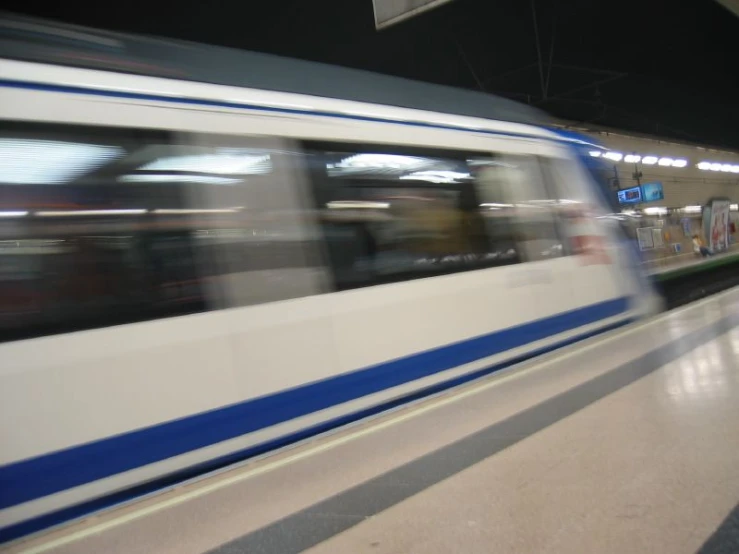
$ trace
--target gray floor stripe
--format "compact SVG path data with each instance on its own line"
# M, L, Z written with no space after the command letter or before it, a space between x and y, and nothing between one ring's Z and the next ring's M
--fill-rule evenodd
M700 549L697 554L735 554L739 552L739 505L737 505L717 529L709 538Z
M671 361L728 331L739 323L739 317L728 316L706 328L696 331L681 339L659 348L627 364L621 366L467 437L327 499L214 549L210 554L287 554L301 552L334 536L426 489L491 456L657 370Z

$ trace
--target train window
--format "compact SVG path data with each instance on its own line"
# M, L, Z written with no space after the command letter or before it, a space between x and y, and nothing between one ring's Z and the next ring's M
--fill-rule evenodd
M553 204L554 215L558 234L563 242L563 252L568 255L573 254L575 249L571 237L572 233L576 231L575 227L580 227L578 221L583 215L583 203L572 198L579 197L576 184L580 178L573 170L573 166L562 159L548 158L539 158L540 164L544 178L544 182L550 199L557 200Z
M193 240L204 251L211 291L209 296L224 307L250 305L311 295L325 291L326 278L320 237L315 222L315 214L304 187L302 155L283 140L275 138L225 137L214 135L198 135L190 137L200 158L195 164L214 164L209 170L221 178L228 165L230 182L217 185L206 183L190 183L193 203L203 208L201 214L191 215L197 222Z
M204 310L205 306L192 244L187 229L163 220L155 213L162 206L185 209L183 189L176 183L128 182L125 177L131 169L153 158L176 151L167 133L104 128L4 122L0 136L0 337L5 340L109 325Z
M498 166L490 156L443 151L431 151L374 145L357 148L344 144L306 144L307 162L336 286L340 290L515 263L520 259L507 222L509 212L480 200L476 184Z
M313 279L302 270L320 265L320 260L301 249L303 242L310 242L295 204L282 204L289 194L290 177L282 160L291 156L270 146L254 145L157 131L3 122L0 138L0 341L186 314L222 307L282 299L316 292Z
M510 192L510 197L516 205L515 216L516 237L527 261L536 261L557 258L567 254L559 225L557 213L559 202L554 192L550 190L542 172L538 158L531 156L506 156L501 160L503 167L502 175Z

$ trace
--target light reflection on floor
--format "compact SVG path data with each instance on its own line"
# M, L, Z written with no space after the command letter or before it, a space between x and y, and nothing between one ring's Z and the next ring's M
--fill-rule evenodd
M667 394L675 401L681 401L691 400L695 402L722 397L736 396L736 390L739 386L739 377L737 358L739 354L739 330L735 329L730 332L714 340L699 347L665 367Z

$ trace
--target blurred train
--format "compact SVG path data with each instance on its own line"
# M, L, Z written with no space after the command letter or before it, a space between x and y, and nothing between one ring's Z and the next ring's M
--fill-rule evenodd
M598 146L548 129L548 120L534 110L497 97L357 71L245 52L103 32L4 15L0 28L0 251L0 539L8 540L75 518L172 478L262 453L654 313L660 305L623 246L603 191L582 161L582 151Z

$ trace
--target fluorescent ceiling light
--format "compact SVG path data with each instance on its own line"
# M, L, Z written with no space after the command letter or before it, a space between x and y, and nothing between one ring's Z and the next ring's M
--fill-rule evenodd
M244 175L269 173L272 168L270 154L235 153L228 150L228 152L198 155L186 155L161 158L137 168L143 171L186 172L222 175Z
M28 215L29 211L17 210L6 210L4 211L0 211L0 218L22 217Z
M590 156L595 157L600 157L602 153L599 151L590 151L589 154Z
M714 162L703 161L696 165L700 170L708 170L718 172L724 172L739 173L739 165L734 164Z
M513 204L499 203L484 203L479 205L481 206L479 207L483 207L491 209L510 208L515 206Z
M673 162L673 167L679 168L683 168L687 166L688 164L688 160L684 159L675 159Z
M48 211L41 211L35 212L35 216L46 217L84 216L97 216L120 215L139 215L144 214L148 211L145 209L103 209L99 210L70 210Z
M157 209L153 210L153 214L167 215L190 214L215 214L236 213L242 210L244 208L225 208L221 209Z
M399 178L402 180L420 180L435 183L455 183L462 179L470 179L471 177L470 173L465 173L449 171L421 171L419 172L415 172L408 175L404 175Z
M663 207L650 207L644 209L643 212L648 215L664 215L668 212L667 208Z
M390 207L390 204L386 202L362 201L333 201L326 204L329 209L386 209Z
M392 169L399 169L408 170L422 167L432 161L426 158L399 155L379 154L358 154L344 159L334 167L339 168L347 168Z
M0 184L61 184L69 182L106 164L122 155L122 149L118 147L68 142L27 139L0 139Z
M228 185L237 184L243 182L241 178L227 177L222 177L214 175L201 175L169 174L165 173L159 174L144 173L140 174L132 174L120 176L118 180L124 182L144 182L155 183L172 182L177 183L182 182L221 185Z
M608 152L603 156L606 158L617 162L622 160L621 159L623 158L623 154L619 152Z
M659 166L668 167L672 165L674 161L672 158L667 157L663 157L658 160L658 164Z
M658 161L658 157L654 156L644 156L642 160L642 164L647 165L653 165L657 163Z
M641 155L630 154L625 156L624 161L626 163L638 163L641 159Z

